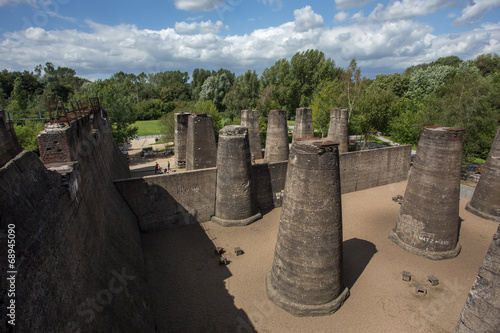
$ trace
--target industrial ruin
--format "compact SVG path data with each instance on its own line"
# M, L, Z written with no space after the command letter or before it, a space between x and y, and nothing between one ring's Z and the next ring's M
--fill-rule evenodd
M458 255L461 249L459 242L460 223L459 210L460 188L460 174L462 155L462 137L465 131L460 129L441 127L425 127L421 134L415 159L397 221L396 226L389 234L389 238L405 250L434 260L452 258Z
M334 107L330 114L330 128L327 139L313 138L311 110L299 108L291 147L285 110L270 110L264 157L259 136L258 111L242 110L242 124L223 127L216 142L211 116L203 114L175 113L175 164L182 172L131 178L128 162L112 138L107 112L94 102L74 116L52 120L38 136L41 156L21 150L12 126L0 112L0 246L7 250L8 235L15 233L16 258L11 267L4 259L1 267L10 279L2 279L2 332L9 328L8 320L15 320L17 331L85 332L96 331L137 332L186 332L331 331L333 326L342 331L369 331L376 327L383 332L417 331L494 332L500 331L500 280L499 173L500 133L496 136L482 176L471 200L460 198L460 171L463 130L441 127L424 127L414 162L411 167L411 145L348 152L348 110ZM402 194L401 207L390 198ZM15 296L9 292L15 284Z

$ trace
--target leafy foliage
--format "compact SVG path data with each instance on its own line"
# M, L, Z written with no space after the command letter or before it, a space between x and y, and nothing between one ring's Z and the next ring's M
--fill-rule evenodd
M464 159L486 158L498 126L497 121L500 117L500 57L496 54L484 54L471 61L464 61L455 56L440 58L432 62L410 67L402 74L379 75L373 80L364 78L355 58L343 69L335 66L335 62L319 50L307 50L287 59L279 59L259 77L255 71L249 70L238 76L226 69L212 70L198 68L193 71L191 82L188 73L176 70L148 74L116 73L108 79L91 82L78 77L73 69L50 64L38 65L33 71L13 72L6 70L0 71L0 107L12 111L21 111L25 114L46 110L47 100L61 99L66 100L98 96L107 110L115 139L120 142L134 135L137 129L132 125L136 120L161 119L165 134L173 135L173 112L207 113L213 116L215 135L224 125L239 123L242 109L258 109L261 140L265 141L268 114L270 109L285 109L289 119L293 120L296 107L312 107L314 127L325 136L328 132L330 108L345 107L349 110L349 132L370 137L379 132L389 136L396 142L417 144L423 126L448 126L465 128ZM27 122L25 133L34 127Z

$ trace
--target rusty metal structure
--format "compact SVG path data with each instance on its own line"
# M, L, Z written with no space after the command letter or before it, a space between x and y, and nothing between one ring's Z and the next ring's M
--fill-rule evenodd
M54 105L51 109L51 105L50 101L47 101L50 123L54 124L59 123L68 123L72 121L83 117L89 114L94 114L101 110L101 105L100 101L98 97L93 97L78 101L70 101L69 103L71 106L71 110L67 109L63 101L54 101Z

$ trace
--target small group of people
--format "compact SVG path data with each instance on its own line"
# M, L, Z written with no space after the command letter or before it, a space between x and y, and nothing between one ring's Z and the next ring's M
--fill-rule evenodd
M169 156L174 154L173 151L173 149L169 149L171 150L166 151L163 153L164 157L169 157Z
M158 162L156 162L155 169L155 174L166 174L170 172L171 171L170 162L169 160L167 163L167 167L162 170L162 169Z

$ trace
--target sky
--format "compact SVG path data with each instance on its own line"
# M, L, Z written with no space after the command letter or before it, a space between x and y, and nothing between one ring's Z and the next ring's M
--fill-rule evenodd
M453 55L465 60L474 59L477 55L487 53L500 53L500 0L332 0L328 1L266 0L100 0L0 0L0 68L12 71L27 70L32 71L36 65L50 62L57 66L74 68L78 76L93 80L107 78L119 71L138 74L175 70L191 73L196 68L215 70L226 68L239 75L251 69L259 75L281 58L290 59L295 53L313 49L322 51L340 67L346 68L352 58L356 59L363 75L371 79L380 74L401 73L410 66L434 61L439 58Z

